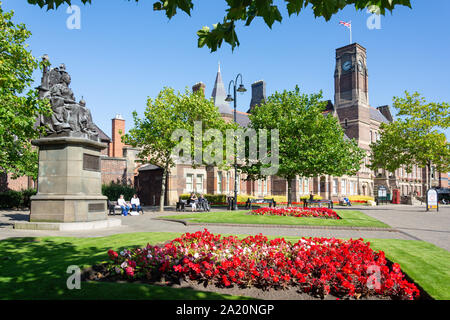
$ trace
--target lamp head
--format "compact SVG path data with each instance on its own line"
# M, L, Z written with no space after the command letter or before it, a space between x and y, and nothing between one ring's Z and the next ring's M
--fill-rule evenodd
M238 89L237 90L237 91L242 93L247 91L247 90L242 83L241 83Z
M230 96L232 95L228 94L225 100L225 101L230 102L231 102L235 100Z

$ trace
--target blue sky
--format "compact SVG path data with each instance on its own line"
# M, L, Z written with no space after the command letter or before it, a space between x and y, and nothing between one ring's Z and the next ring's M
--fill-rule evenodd
M93 4L84 6L77 0L71 2L81 7L81 30L70 30L65 26L70 14L66 13L67 6L62 6L56 11L47 11L28 4L26 0L1 0L5 11L15 10L15 22L25 23L33 34L29 41L30 49L37 58L46 52L55 66L65 63L72 78L72 88L77 98L84 97L96 123L110 136L112 118L119 112L127 121L127 129L132 126L133 109L142 115L146 105L147 97L154 97L166 85L181 91L199 81L205 82L207 96L211 95L219 60L225 85L238 74L242 73L246 87L250 89L252 83L263 78L267 84L267 94L293 88L298 84L303 92L312 93L323 89L324 99L334 99L335 49L349 43L348 29L338 24L340 20L353 21L353 40L367 48L369 76L369 98L372 106L391 104L393 96L403 95L404 90L421 92L429 101L450 101L450 0L412 1L413 9L399 7L392 13L381 17L381 29L370 30L367 26L368 12L347 8L327 22L322 18L315 19L310 8L298 16L285 17L282 23L275 23L271 31L262 21L255 20L250 28L239 25L238 34L241 45L232 52L229 44L223 44L219 51L211 54L208 48L197 48L196 31L205 25L211 26L224 18L225 0L197 0L191 18L182 12L169 21L163 13L152 11L153 0L142 0L138 3L121 0L93 0ZM250 91L238 97L238 109L244 112L248 109L251 97ZM35 77L37 86L41 75L36 71Z

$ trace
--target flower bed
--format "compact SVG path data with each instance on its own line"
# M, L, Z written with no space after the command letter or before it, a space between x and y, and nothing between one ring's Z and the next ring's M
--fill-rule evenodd
M295 207L277 208L265 207L257 209L251 211L251 214L256 215L273 215L282 216L305 217L312 217L332 219L342 219L334 210L326 208L311 208Z
M303 238L296 243L287 242L283 239L268 240L264 235L250 236L241 240L233 236L227 237L211 234L206 229L202 232L187 233L162 246L147 245L146 247L123 251L119 253L109 249L108 254L111 260L108 269L120 279L145 279L156 282L163 277L175 281L182 279L194 280L206 284L213 284L219 287L255 287L263 289L279 289L295 287L302 291L322 298L329 294L342 298L376 296L398 299L412 299L419 296L419 292L415 285L405 280L398 264L393 264L392 269L389 268L383 252L375 252L362 239L354 240L346 240L319 238Z

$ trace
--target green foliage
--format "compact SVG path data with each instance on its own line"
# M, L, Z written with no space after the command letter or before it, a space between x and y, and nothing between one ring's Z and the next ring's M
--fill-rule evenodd
M440 103L429 103L418 93L411 94L406 91L404 97L394 97L393 107L398 110L396 121L388 124L382 124L380 132L380 139L371 144L371 169L383 168L393 173L398 168L403 167L410 173L414 165L421 167L429 166L432 163L439 172L448 172L450 169L450 146L443 131L450 127L450 105L444 102Z
M358 171L365 152L357 146L356 141L346 139L337 118L331 114L323 115L327 103L322 100L322 93L309 95L301 94L297 86L294 91L277 92L268 98L266 103L258 106L250 116L251 127L257 131L261 129L271 130L275 129L279 130L279 167L277 175L288 180L288 203L292 203L291 194L292 181L297 175L303 177L315 177L323 175L341 176L345 174L352 175ZM254 164L248 164L242 167L242 171L247 173L251 179L261 179L261 169L264 165L259 162Z
M18 191L10 190L0 193L0 209L9 209L25 207L29 208L31 203L29 198L37 193L35 189L28 189L26 190Z
M0 172L7 172L12 173L14 177L25 175L37 178L37 153L32 146L30 140L39 137L42 128L35 128L35 123L39 114L49 115L51 110L47 101L39 100L37 89L28 89L33 83L32 73L38 66L38 62L27 49L26 41L31 35L23 24L16 25L12 22L13 12L6 13L2 10L0 1Z
M249 26L255 18L261 18L270 29L275 22L282 22L283 17L278 6L274 4L275 0L226 0L228 6L222 23L214 24L212 30L206 26L197 32L198 38L198 47L202 47L206 45L212 52L221 47L223 41L231 45L232 49L239 45L239 41L235 30L237 22L244 22L245 26ZM372 6L376 6L379 10L380 14L384 15L388 11L392 12L395 7L399 5L411 8L411 0L283 0L289 17L294 14L298 15L308 7L310 6L316 18L323 17L327 22L334 15L345 8L349 6L361 11ZM190 16L194 7L193 0L159 0L154 3L153 8L156 11L164 11L169 20L176 15L178 9L184 12ZM41 7L47 6L47 9L53 9L64 3L70 4L70 0L27 0L32 4L37 4ZM84 3L91 3L91 0L80 0Z
M102 185L102 194L108 198L108 200L112 201L116 201L119 199L120 195L124 195L124 199L127 201L131 200L132 196L137 193L135 189L131 186L114 183L112 183L108 185Z
M258 106L250 116L251 126L254 130L265 129L270 130L279 129L279 167L277 175L288 180L289 185L297 175L303 177L315 177L323 175L341 176L345 174L351 175L356 173L364 156L364 151L359 148L354 140L344 139L344 133L336 117L331 114L327 115L322 114L326 106L326 102L322 101L322 93L309 95L301 94L297 86L294 91L277 92L268 98L266 103ZM261 169L263 165L259 162L254 164L248 164L242 167L242 171L247 173L251 178L261 178Z
M212 100L207 100L200 91L193 93L186 90L185 94L175 93L173 89L166 87L160 92L155 100L148 98L147 107L144 113L144 118L139 118L137 112L133 112L134 126L129 132L122 137L122 141L127 144L131 145L140 149L138 156L143 162L152 164L158 166L163 169L163 177L160 206L160 210L163 211L163 207L165 194L165 179L166 175L175 164L175 158L173 152L179 145L182 140L173 139L174 130L185 130L189 135L190 142L191 149L186 148L188 154L176 154L175 156L187 156L191 158L189 164L195 166L203 164L195 161L195 151L204 151L213 145L213 141L203 141L201 148L196 145L194 140L195 134L195 121L201 121L200 133L202 137L204 132L208 129L212 129L219 130L221 134L225 134L226 130L230 128L234 128L234 124L227 124L221 117L217 109ZM225 159L220 159L218 166L225 164ZM225 149L225 142L222 147ZM204 157L200 160L203 161Z

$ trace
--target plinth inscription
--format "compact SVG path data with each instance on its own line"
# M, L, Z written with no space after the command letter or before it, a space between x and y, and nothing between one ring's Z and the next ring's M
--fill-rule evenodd
M84 153L83 156L83 170L96 171L100 171L100 157L98 156L93 155Z

